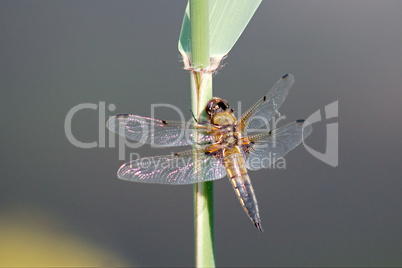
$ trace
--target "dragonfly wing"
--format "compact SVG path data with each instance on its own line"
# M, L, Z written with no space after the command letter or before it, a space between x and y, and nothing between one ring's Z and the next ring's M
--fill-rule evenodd
M248 133L265 126L268 126L269 122L284 101L291 87L294 83L294 77L290 74L286 74L278 81L266 96L261 99L251 108L239 118L238 123L243 133Z
M145 183L168 184L178 185L195 183L200 182L216 180L226 176L226 170L223 161L222 155L208 155L202 150L194 151L191 150L167 155L151 157L147 157L132 161L121 166L117 173L119 179L130 181Z
M124 114L120 114L109 119L106 125L108 129L122 136L132 140L161 147L190 145L194 144L193 137L195 133L195 130L201 128L201 132L203 130L200 125L181 122L160 120L151 118L134 115ZM201 133L198 141L199 143L213 141L214 137L205 133Z
M244 152L246 167L251 170L258 170L262 168L267 168L278 160L286 155L290 151L294 149L298 145L307 137L312 133L312 126L307 122L303 120L297 120L297 121L284 126L267 133L264 133L248 137L252 144L251 148L244 150Z

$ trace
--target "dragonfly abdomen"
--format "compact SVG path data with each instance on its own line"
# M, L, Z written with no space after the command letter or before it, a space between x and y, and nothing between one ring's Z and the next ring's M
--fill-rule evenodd
M255 194L249 177L247 173L242 155L240 154L240 150L237 146L233 148L228 150L224 153L225 165L230 180L234 190L239 200L245 211L256 227L262 233L261 221L260 220L258 206Z

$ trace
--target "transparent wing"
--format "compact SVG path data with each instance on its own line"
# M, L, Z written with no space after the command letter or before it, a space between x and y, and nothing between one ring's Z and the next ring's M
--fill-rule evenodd
M223 159L222 155L206 155L203 150L198 150L195 152L190 150L182 152L166 155L138 159L125 164L121 166L117 173L119 179L130 181L145 183L170 184L177 185L186 184L190 184L207 181L216 180L226 176L226 170L223 163Z
M213 126L205 124L205 125L192 124L178 121L167 121L134 115L124 114L120 114L109 119L106 125L108 129L120 135L129 139L157 146L165 147L172 146L181 146L194 144L193 138L196 129L201 129L201 133L199 138L198 143L214 141L214 136L207 134L205 130L209 127L213 129Z
M291 87L294 83L294 77L290 74L286 74L278 81L266 96L261 99L249 110L240 117L238 121L238 124L243 133L248 133L267 125L276 112L284 101Z
M261 134L247 137L251 142L252 146L244 151L244 155L247 169L256 170L263 168L267 168L292 150L298 145L307 137L312 133L312 126L307 121L301 120L297 120L297 121L276 129L271 132Z

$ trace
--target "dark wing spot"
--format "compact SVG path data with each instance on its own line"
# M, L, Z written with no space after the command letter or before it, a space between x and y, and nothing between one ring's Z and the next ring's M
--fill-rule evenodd
M251 141L250 144L246 145L244 145L242 146L243 152L247 154L247 156L250 152L254 151L254 148L251 146L256 142Z
M206 156L211 156L211 155L215 157L218 157L223 156L222 153L222 151L221 150L209 151L205 150L204 153Z
M165 120L161 120L161 122L165 125L167 125L167 122Z
M179 157L181 155L178 153L174 153L175 158L176 157Z
M267 97L268 96L264 96L263 99L263 101L266 101Z
M267 134L271 135L272 133L272 131L268 131L270 132Z
M283 76L282 75L282 79L285 79L289 74L288 73Z
M300 119L295 121L298 123L304 123L306 121L304 119Z
M117 114L116 117L128 118L129 116L129 114Z

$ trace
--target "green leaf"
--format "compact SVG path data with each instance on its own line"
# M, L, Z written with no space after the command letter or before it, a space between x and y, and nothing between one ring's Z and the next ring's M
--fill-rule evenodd
M242 33L261 2L261 0L209 0L209 12L210 50L211 62L219 64L222 59L232 48ZM187 3L186 11L184 17L179 41L178 48L184 59L186 65L186 59L191 59L191 41L190 18L190 13L189 6Z

